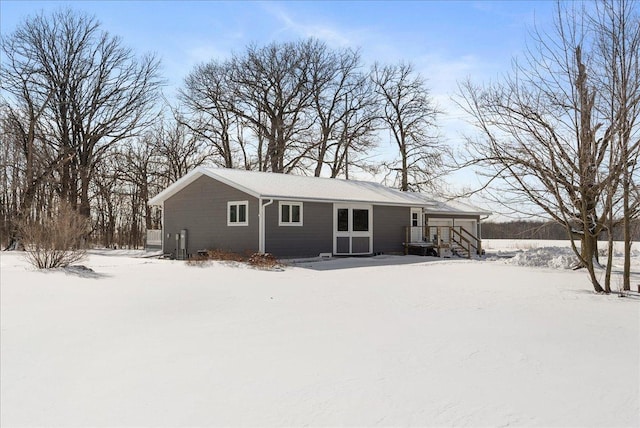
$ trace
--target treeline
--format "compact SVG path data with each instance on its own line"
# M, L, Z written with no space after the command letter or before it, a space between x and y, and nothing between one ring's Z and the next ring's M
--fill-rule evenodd
M41 222L65 204L91 220L91 232L86 238L101 245L138 247L144 244L144 229L158 226L160 218L145 201L196 166L203 165L286 173L347 178L357 170L386 174L401 190L419 190L432 185L440 175L450 151L436 138L437 111L422 76L407 63L365 65L356 49L332 49L316 39L251 46L227 59L213 59L194 68L185 79L174 102L167 102L161 91L164 84L159 59L152 55L140 55L127 47L123 40L106 32L96 18L68 8L47 15L43 12L25 20L15 32L2 36L0 78L0 166L0 230L4 247L19 246L18 225L24 222ZM381 135L388 135L397 157L384 163L372 158Z
M482 238L487 239L524 239L547 240L564 240L569 239L565 226L554 222L532 221L511 221L507 222L482 222ZM633 241L640 241L640 220L634 220L631 227ZM622 225L617 225L613 231L613 239L621 242L624 238L624 231ZM607 236L603 233L599 238L606 241Z

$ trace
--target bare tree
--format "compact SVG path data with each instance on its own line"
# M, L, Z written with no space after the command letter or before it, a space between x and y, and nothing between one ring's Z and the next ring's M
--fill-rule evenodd
M23 63L25 67L13 66L6 68L5 78L9 77L15 82L27 65L30 71L28 91L12 94L18 104L26 104L36 96L41 102L33 105L31 116L42 115L49 138L57 140L59 158L64 160L60 174L60 194L74 206L79 202L79 211L87 217L90 213L89 189L95 166L113 144L136 133L150 123L151 115L161 82L158 77L159 62L152 56L137 58L131 49L124 47L120 39L101 30L99 21L92 17L67 8L48 15L41 13L24 21L17 30L3 41L3 49L13 65Z
M231 71L231 63L213 61L196 67L185 79L185 87L180 90L179 98L186 111L186 115L175 114L176 120L188 128L191 133L211 145L213 150L216 155L213 160L221 166L227 168L234 168L239 164L248 169L250 164L242 132L242 121L234 111L233 87L229 79Z
M92 238L106 248L110 248L119 241L117 234L117 226L119 221L119 217L127 215L124 211L123 189L121 183L121 170L119 160L119 152L112 150L103 161L96 165L92 182L93 182L92 206L95 212L93 221ZM133 217L129 215L128 218Z
M287 173L295 169L313 148L313 144L310 140L310 131L316 119L310 113L312 94L310 77L312 64L317 52L326 49L325 45L312 39L306 41L283 43L272 43L264 47L249 46L245 55L234 55L230 64L231 68L230 79L232 83L234 97L237 102L232 105L233 112L243 119L247 126L251 128L259 144L257 152L258 170ZM262 141L266 142L266 147L262 146Z
M196 67L185 80L185 85L179 95L184 111L184 116L176 116L197 138L207 142L214 150L214 162L225 167L238 167L283 173L313 169L313 174L319 176L324 166L328 165L333 178L347 169L348 151L356 155L372 145L375 98L371 83L361 71L361 58L355 50L330 50L325 44L313 39L284 43L272 43L263 47L253 45L226 61L213 61Z
M595 33L596 65L603 75L596 84L600 87L604 99L602 115L616 125L612 135L612 151L617 152L618 162L611 162L610 168L621 171L621 180L620 187L610 189L609 194L612 199L621 191L621 207L624 247L623 290L630 290L631 223L638 215L640 201L632 194L633 178L637 171L638 159L640 148L639 122L640 116L640 18L636 3L627 0L602 2L596 4L596 11L590 24ZM610 274L612 249L610 244L608 270ZM610 222L615 226L616 221L612 209Z
M333 51L325 48L316 52L317 58L312 62L310 79L313 92L313 113L317 118L314 140L316 144L310 155L315 164L314 175L320 176L324 166L328 166L333 179L343 172L347 180L349 173L349 152L354 159L357 154L371 147L374 140L375 122L377 110L376 97L368 75L362 72L362 65L359 52L351 50Z
M399 160L387 167L392 171L397 172L400 177L399 187L403 191L412 190L416 191L433 184L442 170L443 158L449 149L435 136L436 120L439 113L432 100L422 76L414 71L413 66L407 63L401 63L397 65L383 66L379 64L374 65L371 76L382 103L381 117L398 149Z
M378 132L381 126L378 114L379 110L378 100L368 75L356 77L356 81L350 88L349 94L345 98L344 114L334 129L336 136L328 153L331 157L324 162L329 166L332 178L342 175L348 180L352 170L357 169L370 172L377 171L378 166L371 163L372 153L377 146L379 141Z
M46 109L51 107L53 93L51 89L42 87L42 78L39 74L38 63L30 57L22 44L15 38L3 38L1 42L1 50L6 60L0 68L0 89L2 93L2 123L5 148L13 147L18 150L19 156L13 159L13 165L6 164L6 168L14 168L13 183L16 187L19 175L21 179L19 201L14 205L15 211L10 221L9 240L8 248L15 248L20 246L17 227L30 213L37 190L43 180L50 179L52 170L66 161L61 156L51 156L51 145L43 135L43 116Z
M202 139L191 133L187 127L181 121L163 120L153 127L151 134L144 137L153 141L153 149L156 155L154 162L162 163L157 168L162 178L162 182L165 187L176 181L192 169L208 162L214 157L210 146Z
M620 189L624 187L624 166L632 160L620 148L621 134L637 135L637 126L628 129L632 102L637 106L637 91L633 101L628 98L620 110L611 100L619 96L620 85L614 83L614 73L608 67L619 68L615 61L607 60L605 51L613 48L609 41L598 47L597 41L610 37L609 32L621 30L619 23L604 19L603 9L588 9L592 4L570 4L567 8L559 2L553 34L535 30L533 36L534 47L527 52L523 63L515 62L513 73L502 82L479 86L468 81L460 85L462 98L459 103L475 120L481 136L469 139L467 149L470 154L470 163L481 167L487 178L486 188L494 188L496 199L523 212L542 213L564 226L571 238L572 246L582 265L586 267L595 292L611 291L608 279L603 289L597 274L597 239L604 230L611 227L610 216L621 199ZM638 56L637 48L618 54ZM628 29L637 31L637 17ZM615 9L624 2L606 3Z
M0 233L2 240L0 243L4 249L15 249L17 245L16 240L17 230L20 202L19 203L21 189L25 189L21 172L24 166L24 158L19 145L16 140L6 115L7 110L3 108L0 112L0 214L1 218Z

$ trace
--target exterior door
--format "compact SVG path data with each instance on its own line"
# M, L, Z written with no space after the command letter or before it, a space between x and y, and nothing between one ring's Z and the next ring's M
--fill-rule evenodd
M431 236L429 238L434 239L436 235L440 242L445 243L450 243L450 236L449 227L453 226L453 219L437 219L429 218L428 223Z
M411 212L410 225L411 226L410 233L410 242L423 242L423 213L421 208L411 208Z
M373 210L371 205L358 205L334 204L334 254L341 255L348 255L371 254L373 250Z
M466 219L461 220L455 219L455 225L457 229L458 225L461 228L466 230L471 236L476 237L477 235L477 224L476 220ZM468 235L463 233L463 237L464 236L469 239Z

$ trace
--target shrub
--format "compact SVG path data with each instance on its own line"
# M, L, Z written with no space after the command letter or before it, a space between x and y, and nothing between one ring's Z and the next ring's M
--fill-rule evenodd
M228 251L216 249L212 250L208 250L207 255L210 260L227 261L244 262L246 261L246 257L240 254Z
M198 254L186 260L186 264L190 266L197 266L202 267L210 264L211 260L207 255L204 255Z
M201 251L196 255L189 258L186 263L190 266L204 266L209 265L211 261L215 260L216 261L245 262L248 258L240 254L228 251L217 249L212 250L207 250L203 252Z
M29 263L39 269L49 269L67 266L82 260L86 257L86 239L89 229L88 219L75 211L67 204L62 204L53 216L45 218L38 222L28 219L24 221L17 227L25 247L25 257Z
M268 253L253 253L248 260L249 265L263 269L272 269L280 266L278 261L272 254Z
M262 269L272 269L280 266L280 264L276 258L271 254L267 253L254 253L247 256L237 253L217 249L201 252L187 260L187 265L192 266L207 266L212 260L230 262L247 263L248 265Z

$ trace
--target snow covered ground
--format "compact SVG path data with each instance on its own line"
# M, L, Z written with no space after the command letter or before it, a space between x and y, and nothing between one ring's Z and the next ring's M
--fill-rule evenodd
M181 262L143 258L136 252L94 251L85 263L90 270L39 272L27 266L18 253L0 253L1 354L0 358L0 425L5 426L617 426L640 426L640 299L593 295L585 273L560 268L521 266L506 254L549 247L529 241L486 241L488 259L479 261L393 256L300 262L278 271L260 271L240 265L217 263L202 267L188 266ZM543 250L532 264L543 265L541 253L553 258L564 255L557 248ZM640 254L633 259L635 272L640 271Z

